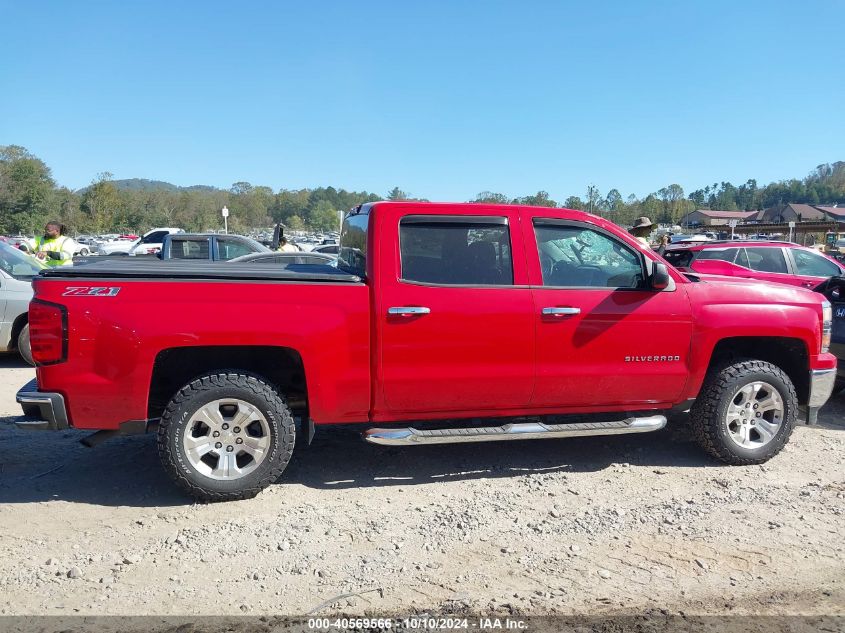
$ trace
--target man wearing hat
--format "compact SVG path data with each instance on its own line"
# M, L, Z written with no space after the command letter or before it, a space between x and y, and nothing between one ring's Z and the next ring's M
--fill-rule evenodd
M651 233L654 227L654 225L648 217L643 216L637 218L634 222L632 227L629 231L640 243L647 247L649 247L648 237Z

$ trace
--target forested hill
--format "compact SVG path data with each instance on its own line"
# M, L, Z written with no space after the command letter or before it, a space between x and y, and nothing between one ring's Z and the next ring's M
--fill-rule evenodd
M163 181L138 178L111 180L111 184L119 191L142 191L146 192L163 191L167 192L190 191L204 191L208 192L215 191L217 188L207 185L195 185L184 187L179 186ZM87 192L91 186L74 191L77 195L81 195Z
M221 208L229 208L228 225L231 231L241 232L282 222L291 229L311 228L321 230L337 229L340 212L362 203L377 200L422 199L428 192L405 193L398 186L388 192L349 191L331 186L300 189L279 189L243 181L234 183L227 190L203 185L181 187L167 182L138 178L115 181L110 173L101 173L89 187L75 192L56 183L47 164L21 146L0 146L0 235L21 232L33 235L48 220L55 219L66 223L72 234L122 231L139 233L155 226L178 226L188 230L205 230L222 227ZM632 194L626 197L618 188L604 189L592 184L586 187L586 197L572 195L562 200L554 200L546 191L520 196L492 191L480 192L469 202L561 207L591 211L624 226L628 226L641 215L663 223L674 222L695 209L736 210L756 210L792 203L845 206L845 161L820 164L806 176L764 184L750 178L738 186L724 180L687 193L680 184L673 183L643 197Z

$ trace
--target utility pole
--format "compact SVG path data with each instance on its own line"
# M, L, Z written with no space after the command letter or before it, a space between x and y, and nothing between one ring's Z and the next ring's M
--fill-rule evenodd
M588 187L589 211L592 215L594 212L594 202L596 194L597 188L595 185L591 184Z

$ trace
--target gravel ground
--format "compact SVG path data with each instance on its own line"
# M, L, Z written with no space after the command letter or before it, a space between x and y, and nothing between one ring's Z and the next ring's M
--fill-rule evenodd
M191 614L420 613L473 612L529 615L586 613L713 614L845 614L845 416L845 395L834 397L822 412L819 428L798 428L784 452L763 467L723 467L709 460L691 441L681 422L657 433L616 437L403 448L369 446L349 427L319 432L311 448L296 455L281 480L254 500L214 505L197 505L173 488L159 465L152 436L119 438L90 450L79 445L79 432L45 433L18 431L9 421L18 412L13 393L35 373L9 357L0 363L0 614Z

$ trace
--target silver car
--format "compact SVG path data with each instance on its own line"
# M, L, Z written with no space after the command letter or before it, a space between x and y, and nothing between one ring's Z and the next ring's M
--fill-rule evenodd
M33 292L31 281L45 266L36 259L5 243L0 243L0 352L9 351L17 351L28 363L33 364L29 342L28 308Z

